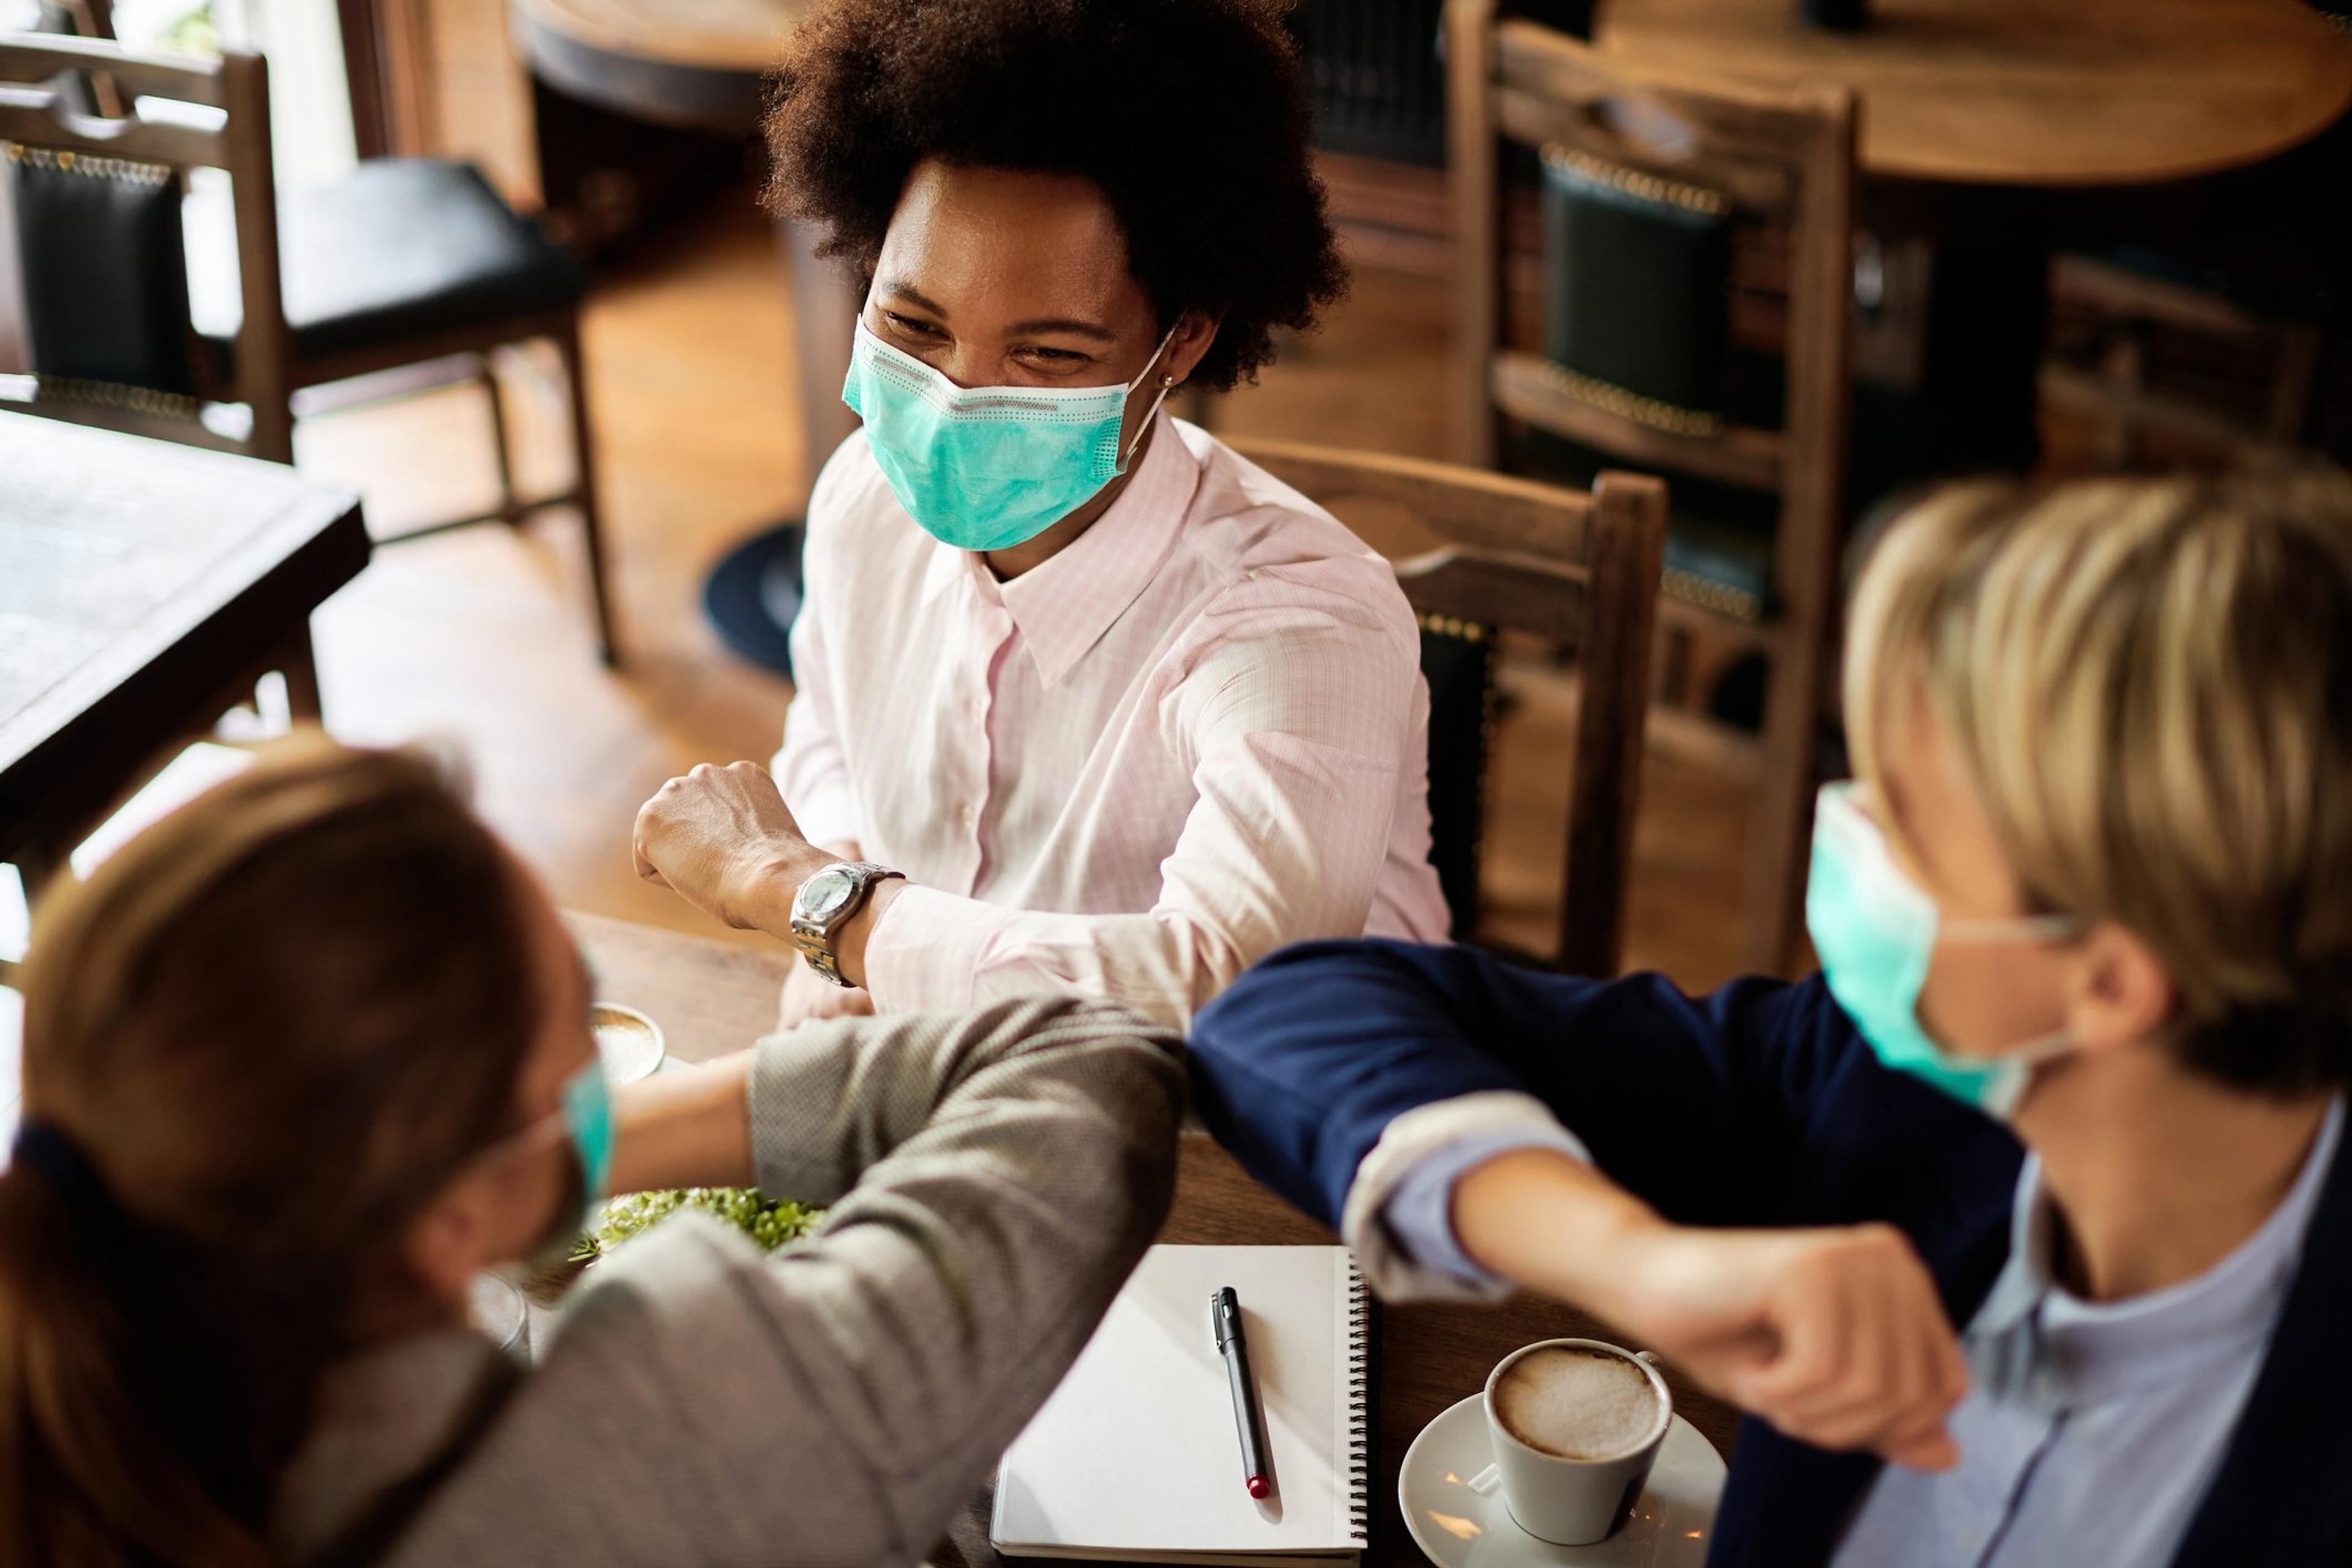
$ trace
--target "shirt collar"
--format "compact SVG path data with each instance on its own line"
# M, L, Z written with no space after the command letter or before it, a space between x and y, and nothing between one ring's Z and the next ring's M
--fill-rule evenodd
M2010 1258L1968 1331L1972 1361L1991 1384L2058 1385L2068 1402L2091 1400L2138 1383L2175 1375L2169 1352L2213 1352L2246 1337L2266 1335L2283 1301L2343 1129L2345 1102L2340 1096L2331 1104L2291 1191L2253 1235L2204 1274L2165 1289L2117 1302L2088 1303L2058 1285L2053 1275L2057 1216L2038 1157L2029 1158L2021 1173L2013 1211Z
M1177 542L1200 482L1201 465L1165 411L1155 415L1154 431L1139 465L1119 496L1079 538L1043 563L1008 582L996 582L981 555L938 543L927 563L920 598L929 604L959 580L971 582L983 597L999 599L1009 613L1045 686L1053 686L1115 624L1160 571Z

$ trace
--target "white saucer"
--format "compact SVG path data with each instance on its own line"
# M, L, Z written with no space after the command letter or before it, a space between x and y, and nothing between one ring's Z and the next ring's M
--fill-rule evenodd
M1551 1544L1526 1533L1511 1518L1498 1489L1482 1496L1468 1484L1492 1463L1492 1449L1480 1395L1473 1394L1443 1412L1416 1436L1405 1458L1399 1480L1399 1502L1412 1538L1438 1568L1702 1568L1708 1551L1717 1503L1727 1474L1727 1465L1704 1436L1679 1415L1675 1415L1654 1467L1625 1527L1603 1542L1577 1547Z

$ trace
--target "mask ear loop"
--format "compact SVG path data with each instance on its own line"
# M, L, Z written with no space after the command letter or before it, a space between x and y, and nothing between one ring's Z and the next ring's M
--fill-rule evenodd
M1119 471L1124 472L1171 391L1177 383L1173 375L1163 373L1160 378L1160 389L1133 438L1122 452L1119 458ZM1173 334L1181 320L1171 325L1142 373L1127 386L1129 392L1150 374L1151 365L1158 363L1172 340Z

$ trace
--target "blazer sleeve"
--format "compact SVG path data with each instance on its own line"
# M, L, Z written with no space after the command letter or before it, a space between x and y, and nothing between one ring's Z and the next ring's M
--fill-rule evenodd
M1679 1223L1707 1225L1791 1224L1800 1205L1811 1119L1840 1076L1875 1066L1817 978L1799 984L1749 979L1695 999L1655 974L1597 982L1521 969L1474 950L1361 940L1293 946L1255 968L1199 1016L1190 1058L1197 1108L1208 1125L1255 1176L1305 1210L1337 1226L1360 1166L1393 1119L1423 1106L1485 1091L1527 1092L1551 1108L1603 1171Z

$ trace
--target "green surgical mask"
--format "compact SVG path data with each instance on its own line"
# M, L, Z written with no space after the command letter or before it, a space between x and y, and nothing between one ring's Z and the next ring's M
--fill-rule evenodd
M1129 395L1159 364L1175 329L1171 327L1143 373L1124 385L1077 388L961 387L931 366L878 340L860 319L843 399L865 422L870 449L901 507L926 531L953 548L980 553L1025 543L1090 500L1125 468L1172 384L1168 378L1125 449L1119 442Z
M2080 922L2063 916L1945 921L1932 899L1896 865L1882 832L1854 800L1851 784L1825 785L1819 794L1806 906L1808 929L1832 994L1885 1066L1918 1079L1998 1120L2008 1121L2030 1080L2033 1066L2072 1047L2063 1030L2028 1040L1999 1058L1982 1060L1954 1056L1934 1043L1918 1020L1917 1001L1938 942L2043 942L2076 935Z
M590 1060L567 1079L562 1089L562 1115L569 1139L581 1170L583 1184L583 1228L607 1194L615 1132L607 1078L601 1055Z
M546 1233L533 1247L527 1260L533 1267L550 1266L566 1260L578 1238L593 1226L600 1205L608 1195L614 1139L614 1123L606 1073L600 1055L593 1057L564 1081L560 1090L560 1116L578 1170L580 1187L579 1207L569 1212L559 1211Z

